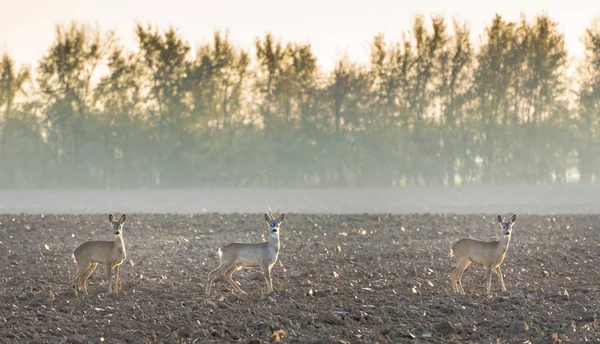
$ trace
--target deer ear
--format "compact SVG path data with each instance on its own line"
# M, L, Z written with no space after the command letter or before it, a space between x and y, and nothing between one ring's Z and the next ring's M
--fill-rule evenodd
M270 218L268 214L266 212L264 215L264 218L266 222L270 222Z
M114 217L112 213L110 213L109 216L109 220L112 224L113 223L115 222Z
M503 222L502 216L500 215L498 215L497 220L500 224L501 223Z
M124 214L123 213L119 221L120 223L124 223L126 220L126 215Z
M284 221L284 215L286 215L282 213L279 217L278 222L280 223Z
M512 219L511 217L511 221L512 223L516 222L516 214L513 214Z

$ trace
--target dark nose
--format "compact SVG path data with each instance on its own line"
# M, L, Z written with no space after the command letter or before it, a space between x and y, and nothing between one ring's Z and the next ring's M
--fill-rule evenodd
M275 233L277 232L277 229L275 228L273 228L272 232Z
M119 235L120 233L120 231L116 231L115 234L115 235Z

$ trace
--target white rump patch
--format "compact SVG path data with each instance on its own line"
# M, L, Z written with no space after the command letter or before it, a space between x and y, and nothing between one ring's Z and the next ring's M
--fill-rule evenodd
M221 258L223 254L221 248L219 248L218 251L219 257Z

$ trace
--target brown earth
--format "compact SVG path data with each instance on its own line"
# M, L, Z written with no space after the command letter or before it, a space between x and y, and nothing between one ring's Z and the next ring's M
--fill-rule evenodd
M231 241L252 242L266 240L267 228L261 214L193 215L157 214L128 214L124 237L128 256L120 271L122 292L108 295L104 269L100 266L88 281L89 296L74 297L71 285L75 267L71 253L79 244L91 239L107 240L112 237L107 215L0 215L0 342L53 343L239 342L366 343L418 342L537 343L600 341L596 316L600 311L600 253L599 216L519 216L503 269L508 292L501 292L497 279L493 276L493 296L485 297L484 269L473 266L468 268L463 279L466 297L451 293L449 278L454 262L448 255L450 245L461 237L490 239L501 231L493 216L471 215L313 215L288 213L281 230L282 246L279 260L273 271L275 293L267 297L264 279L259 271L240 271L233 276L248 294L238 296L222 279L216 283L211 298L204 297L206 274L218 265L217 248Z

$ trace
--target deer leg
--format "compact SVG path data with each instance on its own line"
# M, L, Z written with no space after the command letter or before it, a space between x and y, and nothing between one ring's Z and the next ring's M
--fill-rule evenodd
M98 263L92 262L89 267L81 278L80 281L80 285L85 295L88 295L87 288L87 281L89 277L93 272L95 269Z
M461 293L460 292L457 285L458 285L458 281L457 278L459 271L459 265L457 265L455 269L451 272L451 284L453 292L457 293Z
M112 281L112 265L113 264L109 263L105 266L107 266L107 274L108 288L108 292L111 293L113 292Z
M452 270L451 275L451 287L453 292L456 293L456 287L455 276L456 268Z
M452 271L451 275L452 287L455 292L459 294L464 294L464 290L462 287L462 283L461 281L462 275L470 263L468 259L457 257L456 268Z
M77 296L77 293L81 288L82 279L86 274L89 269L93 264L93 262L88 265L83 264L78 264L78 267L76 275L74 279L73 286L73 287L75 291L75 295Z
M211 287L215 279L218 277L226 271L226 269L222 263L219 267L209 273L208 278L208 280L206 288L206 296L210 295L210 293Z
M464 273L464 272L471 263L471 261L469 260L464 260L460 262L460 268L457 273L457 288L462 295L466 294L463 287L462 282L462 277Z
M504 283L503 278L502 272L500 266L497 266L494 270L496 273L499 279L501 285L502 291L506 291L507 290Z
M79 264L77 264L77 269L73 281L72 285L74 290L75 296L77 296L78 290L78 284L80 268Z
M118 292L120 290L119 281L119 265L117 265L114 267L115 283L115 292Z
M82 269L79 263L77 263L77 269L73 282L73 287L76 298L77 297L79 286L79 280L82 275Z
M492 268L490 267L486 267L486 278L487 284L486 282L487 288L487 295L490 296L491 294L491 286Z
M271 271L271 265L268 263L264 264L263 263L262 269L267 285L267 292L268 294L273 292L272 284Z
M225 278L234 289L243 294L245 294L245 291L242 290L232 278L233 273L237 270L239 266L237 265L235 265L230 268L224 273Z

